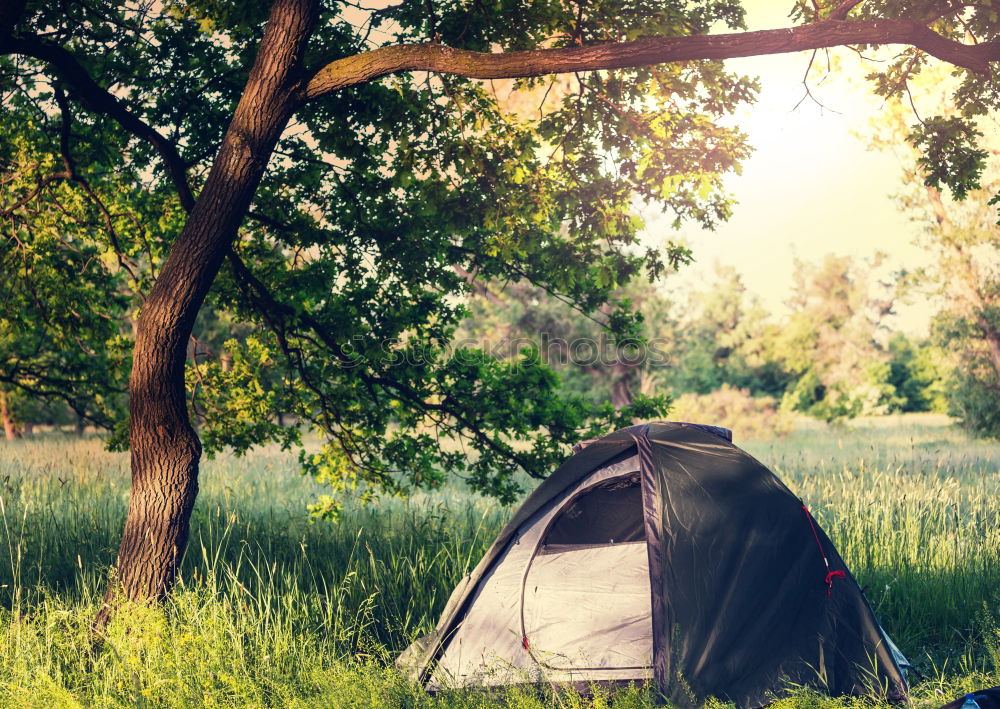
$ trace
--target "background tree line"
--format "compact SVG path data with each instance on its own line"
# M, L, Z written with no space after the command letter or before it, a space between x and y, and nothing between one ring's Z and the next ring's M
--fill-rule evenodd
M669 291L647 281L635 282L620 293L642 316L634 337L615 340L598 317L581 313L539 287L523 282L480 288L469 298L470 315L455 333L456 343L475 346L502 358L516 359L533 349L540 363L557 371L561 387L598 405L611 402L618 408L630 404L634 395L670 395L686 415L722 417L744 427L758 427L753 418L769 419L772 431L788 424L772 414L793 411L828 421L901 412L947 412L986 435L995 435L996 381L988 345L977 330L978 318L994 322L996 312L983 308L981 312L954 298L934 317L930 333L918 337L892 328L893 304L912 291L926 274L897 274L888 282L880 260L863 263L849 257L829 255L817 264L797 261L785 315L770 314L746 287L735 267L716 265L713 279L701 289L672 300ZM273 417L278 425L299 423L275 392L280 390L269 354L248 329L217 310L204 309L196 326L189 356L194 416L200 422L206 421L208 408L237 378L250 393L227 392L230 401L264 397L268 408L246 414ZM81 433L88 416L115 395L73 400L33 397L28 388L0 390L6 437L29 434L36 424L71 428ZM229 430L217 435L238 435L239 415ZM124 371L111 372L109 378L122 380ZM978 292L996 287L983 281Z
M940 336L916 338L889 329L894 295L873 277L873 265L830 255L818 264L798 262L787 314L779 317L767 312L732 267L717 266L714 281L674 302L661 289L647 283L634 285L623 293L642 312L641 337L633 347L626 343L607 343L599 325L537 289L512 285L479 300L461 335L502 350L521 343L534 343L562 377L565 385L595 400L626 400L630 393L704 396L723 390L738 390L751 403L729 393L728 400L733 414L765 415L770 409L799 412L827 420L899 412L948 410L949 367ZM702 415L727 415L713 408L710 397L698 402L708 409ZM605 347L602 358L594 358L590 343Z

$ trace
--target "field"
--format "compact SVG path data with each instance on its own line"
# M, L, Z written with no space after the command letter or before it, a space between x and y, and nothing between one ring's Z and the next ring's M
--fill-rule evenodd
M430 697L397 677L390 668L395 653L433 624L455 581L476 562L510 511L459 489L365 507L350 505L340 523L310 522L304 507L321 490L298 475L292 457L271 449L242 459L224 457L205 463L191 542L178 590L165 608L135 608L117 617L101 652L93 652L88 631L117 542L127 499L127 457L103 452L99 441L49 434L0 448L0 707L439 707L548 706L643 707L651 699L643 687L589 700L530 691L493 694L466 692ZM913 701L919 707L934 707L971 689L1000 684L1000 444L973 441L936 418L919 416L857 423L853 430L807 426L778 441L738 442L773 469L806 501L854 571L886 629L923 675L913 686ZM804 693L780 702L786 706L839 706L847 703Z

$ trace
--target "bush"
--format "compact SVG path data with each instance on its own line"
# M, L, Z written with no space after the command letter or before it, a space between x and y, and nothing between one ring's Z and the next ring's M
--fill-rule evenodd
M988 362L974 361L964 369L956 370L949 383L949 413L958 418L962 426L977 436L1000 439L1000 378Z
M731 429L740 439L757 439L785 435L791 430L792 420L789 414L778 409L774 397L752 397L747 389L734 388L724 383L719 389L707 394L688 393L677 397L672 403L671 416L672 420L687 421L721 426Z

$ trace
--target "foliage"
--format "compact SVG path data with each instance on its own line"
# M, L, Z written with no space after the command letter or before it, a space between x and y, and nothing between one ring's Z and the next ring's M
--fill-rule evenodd
M950 411L976 434L997 437L1000 433L1000 424L996 412L1000 405L1000 244L997 240L994 206L1000 183L995 167L986 168L980 159L975 180L982 183L981 188L965 190L950 182L951 196L941 191L931 178L922 185L915 178L927 170L926 155L910 150L903 157L903 189L896 197L899 207L924 226L919 243L931 256L930 266L907 275L905 283L910 291L937 297L943 306L934 321L932 336L936 348L943 353L949 370L946 387L934 396L946 398ZM905 130L904 117L906 109L899 101L891 104L873 133L872 144L882 148L892 145ZM936 99L942 85L949 87L955 80L938 71L929 73L926 83L917 83L913 90L917 101L925 100L928 95ZM978 132L978 123L970 123L964 106L945 103L945 118L956 125L963 124L965 132ZM996 134L988 131L982 148L996 151Z
M693 293L672 327L680 335L674 351L675 367L666 375L675 392L690 392L705 395L725 387L745 390L752 395L778 398L784 411L799 411L828 421L894 411L926 411L936 402L940 408L940 390L944 374L939 363L941 351L923 342L912 343L898 332L890 340L886 320L892 314L893 296L890 285L878 280L878 263L859 264L848 258L829 255L820 263L796 262L789 315L777 319L767 314L755 298L748 297L739 275L732 269L720 269L707 290Z
M994 367L980 359L971 363L971 368L957 371L949 381L948 393L949 399L949 412L956 416L972 431L979 435L1000 439L1000 407L996 404L1000 396L1000 380Z
M59 116L26 116L27 126L5 121L0 124L0 169L6 182L0 205L3 222L0 255L0 380L22 421L41 420L46 408L56 415L65 408L98 425L110 427L122 416L125 371L128 365L127 314L127 275L116 255L112 234L105 230L101 197L88 185L89 172L76 174L76 188L62 180L46 184L42 178L60 167L75 174L72 157L58 157L58 145L69 156L69 125ZM24 106L21 95L7 100L14 111ZM110 191L117 187L114 175L101 187ZM107 218L121 225L126 219L125 214ZM31 197L40 190L48 196L43 200ZM99 163L90 169L104 169Z
M895 393L894 411L905 412L933 411L944 413L948 407L945 391L945 382L948 378L947 357L940 346L935 345L930 339L914 340L899 332L895 332L888 342L889 366L888 383Z
M796 262L790 320L778 333L771 344L773 354L795 378L795 383L785 390L782 407L803 411L826 420L889 412L894 407L894 391L889 381L890 370L882 341L884 337L883 320L891 311L892 299L876 291L874 271L878 264L859 265L847 257L828 255L819 265Z
M431 697L401 679L388 665L409 640L431 628L454 585L478 560L511 512L453 482L434 493L366 508L353 498L345 503L343 525L312 524L302 508L323 488L307 477L290 475L296 456L268 446L251 459L222 455L207 463L180 585L164 608L137 608L117 616L103 653L90 654L89 625L99 602L127 501L128 455L103 452L97 441L52 436L9 444L0 462L3 502L0 532L0 704L6 707L304 707L539 708L560 703L546 694L457 692ZM1000 669L988 651L996 626L982 611L1000 604L1000 518L995 504L997 444L970 440L961 430L908 416L880 428L798 430L782 438L742 444L805 500L857 576L883 625L924 676L914 684L914 706L932 709L974 687L1000 685ZM560 699L566 707L644 709L654 705L641 688L591 703L569 693ZM783 701L785 709L871 707L808 695Z
M668 332L673 322L670 304L652 283L637 279L615 293L620 308L605 307L591 314L583 313L542 289L523 282L482 285L469 303L471 314L458 331L456 342L480 347L501 359L515 357L523 346L534 348L542 362L559 374L562 386L597 404L614 401L616 388L624 387L629 395L626 404L649 400L659 402L660 412L665 411L666 400L657 388L657 375L670 365L669 350L676 345L675 333ZM623 318L629 319L625 324L613 324Z
M977 145L977 138L982 137L972 121L958 116L937 116L926 120L915 127L907 138L920 153L917 162L925 177L923 182L926 186L938 189L946 185L950 187L955 200L964 200L970 191L979 187L988 152Z
M587 314L606 308L614 338L638 327L626 308L611 303L618 288L640 274L655 276L686 257L683 249L643 250L638 241L640 206L657 206L681 221L711 226L729 215L730 201L721 181L749 153L744 136L726 119L755 94L755 82L726 71L721 62L705 61L580 75L551 94L553 76L515 82L513 89L545 108L527 113L504 110L492 84L442 75L396 74L300 107L273 159L195 329L187 378L191 404L207 453L271 443L299 447L299 434L280 424L283 416L323 436L326 444L301 456L303 468L331 484L334 494L358 486L374 494L438 486L450 473L468 477L479 490L508 499L517 493L516 470L541 474L576 441L629 420L663 414L665 400L641 396L623 412L565 391L544 364L528 355L505 361L451 343L467 311L462 300L475 282L521 279L559 295ZM37 49L0 58L8 133L14 144L30 142L38 156L31 171L5 164L4 179L16 174L10 207L24 221L37 210L54 214L64 199L77 201L94 233L47 231L46 258L55 263L74 237L81 240L80 263L87 263L86 248L112 263L101 271L101 297L67 291L84 324L108 315L121 324L141 307L141 299L185 220L185 190L202 186L262 33L262 6L237 2L56 5L30 1L14 34ZM347 56L379 44L427 39L469 49L492 50L627 40L652 34L682 35L742 25L742 9L731 0L690 5L673 1L599 5L582 15L562 2L542 0L487 7L445 1L428 8L406 3L369 13L358 28L355 8L327 4L309 45L309 59ZM139 140L94 106L102 87L112 87L119 106L166 137L187 174L170 174L149 140ZM121 388L128 363L93 361L112 378L103 391ZM120 408L100 421L124 431ZM4 232L10 254L26 248ZM448 450L443 441L461 441L463 451ZM60 176L59 165L69 158L75 167ZM64 371L63 362L50 362L49 372ZM321 509L336 512L333 497Z
M673 420L705 423L730 429L737 441L762 439L789 434L792 427L792 417L786 412L778 409L776 400L771 397L753 397L747 389L736 389L724 383L719 389L707 394L686 393L676 398L672 403L671 416Z
M953 310L940 313L935 321L934 336L945 347L951 348L951 359L955 366L947 378L945 391L949 413L957 417L968 430L985 437L1000 438L1000 372L987 342L983 341L981 320L964 317ZM991 309L981 314L988 325L1000 331L1000 317Z
M788 383L788 376L766 351L767 343L775 334L775 327L757 298L748 292L736 268L716 264L714 278L704 290L694 292L674 310L675 344L672 353L673 365L663 378L674 391L707 394L726 385L747 389L755 395L781 395Z
M538 111L506 111L491 83L434 74L393 74L299 107L245 216L224 273L215 283L199 326L187 381L208 453L271 443L299 446L299 435L280 424L285 415L324 437L324 446L301 456L303 467L341 490L368 486L370 494L438 486L448 474L466 475L479 490L508 499L518 492L516 470L542 474L572 442L624 421L662 414L666 399L640 396L620 411L565 390L531 353L504 360L451 344L467 311L462 298L478 283L520 280L562 297L588 316L602 310L616 340L643 329L616 295L639 275L658 276L690 255L681 248L642 249L640 206L651 205L709 229L731 213L723 182L750 150L730 116L755 94L755 82L728 72L718 60L515 81L512 89L538 102ZM2 180L11 185L4 255L39 257L42 290L17 295L40 314L0 314L16 371L3 380L44 397L61 397L102 425L125 430L120 397L127 367L128 319L135 315L208 172L262 33L263 5L241 2L53 4L32 0L15 26L1 28L0 88L5 97L7 144L24 154L4 157ZM351 3L324 5L307 59L349 57L377 45L422 41L481 51L599 45L652 36L678 36L743 27L743 11L735 0L614 2L575 6L554 0L477 5L447 0L364 11ZM869 368L863 392L849 388L835 368L748 360L742 333L712 350L693 348L702 391L723 381L776 395L796 380L794 401L827 417L884 409L892 398L883 361ZM996 107L997 93L989 81L963 70L956 96L963 118L929 119L910 136L924 151L930 184L946 184L961 198L976 183L983 165L974 118ZM856 18L922 16L923 8L889 0L850 6L798 3L793 16L809 23L841 11ZM971 4L934 19L934 30L952 39L971 32L980 42L996 36L992 10ZM880 93L896 97L927 62L917 50L906 49L873 78ZM100 103L109 101L133 120L128 132ZM70 265L85 275L61 292ZM65 231L52 219L58 213L74 224ZM461 441L462 454L449 450L444 441ZM34 332L24 325L39 318L47 324Z
M942 349L924 340L911 340L901 333L890 334L885 322L892 311L893 296L889 285L876 281L875 264L859 265L849 258L829 256L820 264L797 263L791 314L780 319L770 316L747 290L735 268L717 266L714 280L675 303L653 284L633 284L622 291L642 317L636 354L630 359L627 349L601 338L601 326L538 289L512 283L497 292L485 289L470 302L473 316L461 329L460 339L491 347L498 356L511 356L512 343L531 343L541 349L545 361L556 368L567 386L595 401L608 401L617 383L628 377L641 393L669 392L678 398L670 416L708 422L705 416L728 416L713 405L701 414L694 405L704 406L717 399L748 411L758 405L766 412L769 398L780 400L784 411L798 411L828 420L899 411L944 410L944 380L947 375ZM737 403L736 390L761 400ZM782 428L781 423L764 423L765 428Z
M905 123L896 136L899 145L908 144L915 149L919 170L916 182L935 189L949 188L953 198L962 201L972 189L979 188L989 148L982 140L979 122L1000 108L1000 95L993 74L950 70L921 51L911 47L877 59L869 78L876 93L888 100L887 105L907 108L895 115ZM926 18L938 32L950 39L976 43L993 40L999 26L996 8L988 4L971 4L963 8L961 18L957 23L943 18L933 4L915 6L899 0L860 3L853 11L856 17L892 16L907 19ZM943 95L933 108L936 115L916 110L913 87L935 85ZM894 120L888 116L879 116L886 124Z
M558 294L589 315L607 306L618 290L643 271L654 277L685 257L683 250L643 251L637 240L642 202L670 211L677 225L687 220L709 228L728 216L732 205L721 180L749 153L743 136L728 120L735 108L754 97L755 82L731 74L716 60L580 74L567 82L543 76L514 82L513 89L538 101L539 111L505 111L492 84L435 74L399 74L369 82L301 107L281 142L237 239L227 272L216 283L195 338L215 346L195 352L187 381L208 452L274 442L296 446L299 438L275 420L287 415L325 436L322 451L302 456L306 468L335 484L393 491L438 485L447 473L467 475L484 491L510 497L515 469L543 470L572 442L619 421L663 412L664 400L641 398L620 414L563 391L555 378L529 357L507 362L450 347L472 282L520 279ZM186 191L202 185L262 32L263 5L239 2L53 4L32 1L10 35L35 47L0 59L10 146L30 146L33 157L4 163L14 202L4 206L26 224L69 200L88 228L67 236L48 223L41 248L52 265L74 237L113 265L65 294L94 338L82 347L71 326L45 329L68 361L44 361L45 369L63 378L46 395L62 395L109 427L125 423L112 400L123 384L127 334L89 326L99 313L132 316L185 219ZM743 26L743 10L732 0L691 5L673 0L571 6L554 0L475 5L447 0L430 4L405 3L366 13L343 3L324 6L307 58L347 57L375 45L429 40L453 47L489 51L602 44L645 37L696 34ZM932 178L963 194L978 176L981 160L969 120L995 106L995 91L966 71L958 92L964 119L929 122L912 139L925 149ZM185 174L163 168L152 141L138 139L96 106L103 87L114 87L116 105L164 136ZM989 12L976 5L961 17L939 17L934 29L949 37L972 31L982 41L996 34ZM880 92L892 97L925 62L917 50L907 50L875 79ZM853 17L913 17L914 8L892 0L847 9ZM611 306L607 319L617 338L640 328L636 320ZM800 4L794 16L812 22L835 10L828 3ZM38 349L12 314L19 362ZM240 366L223 366L221 346L232 335ZM468 456L445 452L439 442L463 440ZM5 234L11 254L25 250L14 234ZM38 382L20 374L6 376L22 388ZM781 381L763 387L776 394Z

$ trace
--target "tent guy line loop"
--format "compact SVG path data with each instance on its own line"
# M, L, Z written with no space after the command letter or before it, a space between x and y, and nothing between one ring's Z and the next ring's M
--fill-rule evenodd
M826 576L825 581L828 587L828 595L829 597L832 587L832 580L835 578L841 578L846 579L846 572L842 570L829 570Z
M831 570L829 560L826 554L819 536L811 514L805 504L801 504L801 508L808 522L818 547L825 566L827 571L824 582L827 586L827 595L830 596L832 592L833 578L839 578L846 579L848 574L843 570Z

